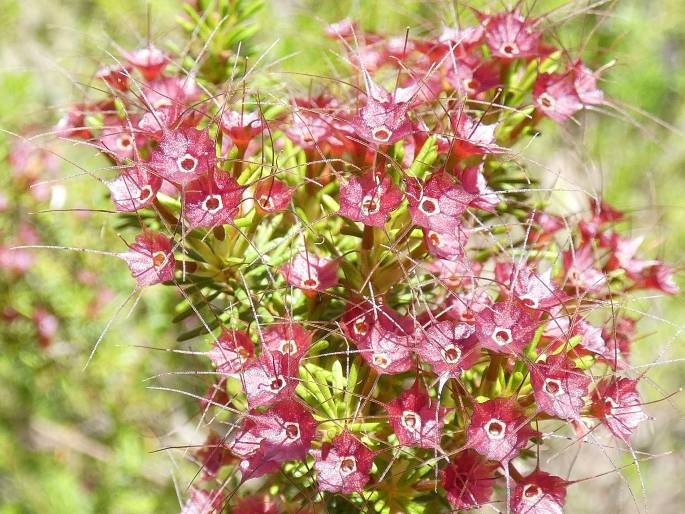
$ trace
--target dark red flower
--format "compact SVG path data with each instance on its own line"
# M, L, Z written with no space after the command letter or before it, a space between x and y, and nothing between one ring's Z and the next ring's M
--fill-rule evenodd
M136 280L139 288L173 280L175 265L175 260L173 253L172 241L162 234L151 231L147 231L137 236L135 242L129 246L129 251L117 255L126 261L132 275Z
M391 212L397 208L403 199L403 194L388 175L381 172L370 171L361 176L352 176L341 182L339 195L340 207L338 214L354 221L359 221L368 226L383 227L389 218Z
M604 423L615 436L619 438L627 444L633 432L641 422L649 419L642 409L642 404L639 394L636 389L637 381L626 378L607 378L598 383L592 395L592 413Z
M344 431L333 439L331 443L324 443L320 450L310 450L315 459L314 467L317 473L317 480L320 491L341 492L345 494L362 491L370 479L369 475L373 461L373 452L348 431Z
M203 446L196 452L196 456L202 466L202 473L205 480L211 479L216 477L221 467L234 461L235 457L231 453L223 438L213 430L207 438Z
M482 346L494 352L520 354L530 342L536 328L536 323L524 310L512 302L500 302L482 310L475 316L475 323L476 333Z
M265 349L272 353L277 352L285 355L289 355L295 359L300 359L310 347L312 339L312 334L306 330L300 324L292 322L283 322L269 326L261 331L262 352Z
M559 477L537 470L518 482L512 494L511 501L511 506L513 514L562 514L566 495L566 489L569 483L565 480Z
M117 210L124 212L130 212L145 208L152 203L161 187L162 181L159 177L154 174L149 172L142 164L126 167L119 176L113 181L106 184L110 191L112 200Z
M258 210L263 213L271 213L281 211L286 209L291 200L294 188L290 187L283 182L274 178L266 178L259 181L255 188L254 196L255 204Z
M490 460L505 464L516 457L521 449L525 448L530 438L539 434L529 426L529 421L520 409L513 398L498 398L479 403L474 403L473 412L467 431L467 447L472 448Z
M231 223L239 211L244 187L239 186L235 180L224 171L216 170L215 172L201 177L187 184L183 198L184 208L184 216L188 221L191 228L204 227L214 227Z
M151 165L159 176L171 182L183 186L214 169L216 162L216 156L214 144L206 130L199 130L192 128L181 128L181 129L165 131L158 148L152 154Z
M274 499L268 495L254 495L240 498L236 498L235 506L232 512L243 514L282 514L282 510L278 506Z
M255 346L248 334L243 331L237 330L224 330L218 338L213 344L213 348L208 352L208 356L212 361L219 373L234 374L242 370L246 364L253 358L255 351Z
M440 408L437 402L433 403L424 388L417 379L411 388L403 392L400 396L388 403L387 408L390 423L400 443L406 446L422 448L440 448L440 443L446 409Z
M489 462L472 449L467 449L456 454L441 474L441 483L446 492L449 503L457 510L474 508L488 503L492 495L495 478L494 473L500 464Z
M454 377L459 377L462 370L472 367L480 356L480 352L474 329L471 325L464 323L454 323L449 320L436 323L431 323L422 332L416 347L416 352L423 361L431 365L433 372L441 376Z
M538 410L563 419L570 420L579 419L581 410L585 404L583 398L588 395L588 388L591 382L591 377L582 372L565 353L548 356L545 362L538 361L530 365L531 383Z
M250 408L255 407L271 405L279 401L292 397L296 384L299 360L293 358L287 354L263 352L259 358L242 372L241 378Z
M317 292L322 293L327 289L336 285L338 281L337 274L339 264L337 260L317 256L305 251L303 251L294 256L290 263L284 264L279 270L286 280L288 284L301 290L306 294L310 296L315 296Z
M419 179L411 178L407 181L407 188L406 192L409 203L409 209L414 223L428 230L441 234L456 234L462 223L461 215L465 212L470 202L474 199L474 195L468 193L456 183L453 177L443 170L432 175L424 184Z

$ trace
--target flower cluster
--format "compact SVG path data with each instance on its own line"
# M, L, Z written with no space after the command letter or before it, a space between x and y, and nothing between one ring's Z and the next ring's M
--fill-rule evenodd
M106 184L121 218L144 228L121 256L140 288L166 282L184 293L177 318L198 321L180 340L207 339L203 353L215 376L200 404L214 431L194 457L204 471L183 512L215 512L228 501L237 512L422 512L433 504L438 510L475 508L491 502L500 488L515 513L561 512L569 482L536 467L526 475L520 473L546 439L543 427L552 422L583 434L600 424L625 444L645 416L637 389L639 378L627 373L636 320L621 312L603 313L601 306L632 290L652 288L671 295L677 292L669 265L639 257L640 240L621 235L622 214L596 199L584 213L566 218L534 194L521 164L513 160L511 146L533 134L545 118L564 123L584 109L607 105L595 72L552 45L544 30L545 21L514 12L478 14L473 25L422 37L390 37L361 31L350 19L328 26L325 32L349 51L354 73L345 90L322 86L315 93L266 102L244 83L224 85L185 73L170 55L152 46L123 54L123 62L97 72L107 97L71 108L55 129L62 138L84 140L98 147L119 173Z

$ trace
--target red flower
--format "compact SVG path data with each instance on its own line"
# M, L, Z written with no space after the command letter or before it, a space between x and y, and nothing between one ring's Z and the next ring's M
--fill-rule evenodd
M448 501L456 510L469 509L483 505L489 502L493 492L494 478L494 471L500 466L496 463L489 462L472 449L467 449L455 455L447 466L442 472L442 485L446 491Z
M162 234L150 230L136 237L135 243L131 244L128 252L118 254L120 258L126 261L132 275L136 279L139 288L173 280L175 264L172 248L172 241Z
M563 419L570 420L579 419L581 410L585 404L583 398L588 395L588 388L591 382L591 378L583 373L564 353L548 356L546 362L537 362L530 365L530 379L538 410Z
M96 74L96 78L102 79L104 81L112 88L124 92L129 90L129 82L131 66L115 64L110 66L104 67L99 69Z
M400 396L388 403L387 408L390 423L400 443L406 446L422 448L439 448L446 409L440 408L437 402L433 405L425 388L421 386L418 378L411 389L404 391Z
M479 312L475 318L476 333L483 347L495 352L504 353L520 354L530 342L535 331L536 327L535 321L522 309L512 302L500 302Z
M576 92L583 104L588 105L596 105L605 103L603 92L597 86L597 74L588 69L581 60L577 60L572 70L574 79L574 85Z
M241 379L250 407L255 407L272 405L278 401L292 397L295 388L298 371L299 360L293 358L289 355L276 352L272 354L265 352L253 363L243 371Z
M592 413L598 418L603 421L612 433L627 444L633 432L641 422L649 419L642 409L640 397L636 389L637 381L626 378L615 379L607 378L598 383L592 396Z
M130 212L145 208L154 200L162 184L162 180L153 173L149 173L143 165L135 165L124 169L117 179L106 184L110 190L113 203L118 211L126 212Z
M196 452L196 456L202 465L202 473L205 480L211 479L216 477L220 469L225 465L230 463L235 460L224 440L220 435L212 431L209 435L203 446Z
M464 257L465 251L465 246L468 241L468 233L460 226L452 233L439 233L433 230L423 229L426 248L429 253L441 259L460 259Z
M511 295L525 306L531 309L547 310L558 305L568 299L568 295L558 290L552 282L551 273L551 268L542 274L538 274L531 268L524 264L519 266L512 263L496 263L496 278L505 285L509 284Z
M238 512L242 514L282 514L282 510L278 506L272 497L268 495L254 495L236 499L235 506L232 512Z
M412 357L414 325L413 320L409 317L402 316L383 305L375 305L369 302L363 301L350 306L343 317L343 327L345 334L355 342L362 356L370 366L380 373L389 374L401 373L410 369L413 363Z
M437 259L425 266L427 270L437 274L436 280L445 286L452 289L460 288L473 285L477 278L480 266L479 263L472 263L454 258L453 260L443 259Z
M474 119L461 109L455 116L450 117L451 128L455 137L453 145L453 151L459 156L463 158L475 155L495 154L504 153L506 149L495 144L495 134L496 124L486 125L480 120Z
M330 259L316 256L306 251L303 251L292 258L291 262L281 266L280 271L289 285L300 289L309 296L315 296L317 292L322 293L327 289L336 285L338 281L337 274L339 264L337 260Z
M436 323L431 323L423 332L417 343L416 352L423 361L431 365L435 374L458 378L463 370L472 367L481 355L477 340L474 334L475 330L472 326L465 323L455 323L448 321L443 321Z
M312 334L303 328L300 324L291 322L283 322L268 327L262 330L261 337L263 351L265 349L272 353L275 352L290 356L295 359L300 359L310 347L312 339Z
M131 52L124 52L123 54L130 64L138 69L142 73L146 80L150 81L156 79L164 69L170 60L168 55L151 44L147 47L138 49Z
M345 430L333 439L331 443L324 443L320 450L310 450L315 459L314 467L317 473L317 482L321 491L340 492L347 494L361 491L370 479L369 475L373 461L373 452L349 432Z
M180 514L217 514L222 510L223 498L223 494L221 490L209 491L198 489L192 486L191 490L191 494L189 498L182 508Z
M214 144L206 130L199 130L192 128L183 128L176 130L165 131L158 148L152 154L151 164L159 176L174 183L184 186L213 169L216 163L216 157Z
M259 134L264 130L265 125L259 112L252 112L248 113L231 111L224 111L220 120L220 127L223 132L230 137L232 141L236 146L245 147Z
M567 278L571 285L588 291L596 291L601 289L607 282L606 276L599 270L594 267L595 261L592 248L589 242L580 247L563 252L563 258L564 266L567 272Z
M566 491L568 484L566 480L539 470L537 470L521 480L514 489L511 500L512 506L512 512L515 514L561 514L565 503Z
M340 208L338 214L354 221L359 221L368 226L383 227L389 218L391 212L397 208L403 199L403 194L388 175L381 172L370 171L361 176L353 176L341 183L339 196L340 202Z
M423 184L419 179L411 178L407 181L407 197L409 201L409 209L414 223L424 228L439 234L456 234L462 223L461 216L466 210L470 202L474 199L474 195L469 194L456 184L452 176L443 170L434 174Z
M531 30L534 20L525 18L516 12L500 13L495 15L482 17L485 24L485 41L493 56L506 60L537 57L541 55L540 41L542 33Z
M289 187L283 182L274 178L266 178L259 181L255 188L254 197L255 205L260 212L267 213L271 213L281 211L286 209L292 198L293 188Z
M233 178L225 172L217 170L209 175L203 176L187 185L184 196L184 216L188 221L191 228L204 227L213 227L231 223L235 217L239 213L243 190Z
M418 87L398 88L391 94L380 86L374 83L365 69L363 73L367 91L367 103L361 109L359 115L352 120L351 124L356 136L369 142L377 144L392 144L402 139L411 133L412 125L407 115L412 100L418 90Z
M561 123L572 117L578 111L584 106L576 90L573 75L569 73L559 74L554 74L542 73L536 80L533 90L533 98L535 106L544 114L553 120Z
M144 103L147 111L137 125L141 130L154 134L155 136L167 129L176 129L180 126L187 127L193 127L200 121L201 111L191 106L201 95L201 90L191 77L173 77L163 77L144 86L142 94Z
M246 332L238 330L224 330L219 337L213 344L213 348L207 354L216 367L219 373L233 374L237 373L253 358L255 350L254 344Z
M467 431L467 446L474 449L488 459L505 464L516 457L521 449L527 445L530 438L539 434L529 426L529 420L523 414L513 398L497 398L481 403L474 403L473 412Z

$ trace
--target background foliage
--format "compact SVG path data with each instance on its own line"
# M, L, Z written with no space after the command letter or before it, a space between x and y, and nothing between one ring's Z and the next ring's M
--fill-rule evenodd
M89 351L106 323L134 285L124 265L102 256L41 251L24 277L0 269L0 406L0 513L121 513L174 512L179 508L171 475L187 478L169 452L154 453L170 433L195 430L192 420L200 407L184 399L146 388L145 378L173 369L200 369L203 365L163 352L140 347L175 348L176 327L168 326L175 302L165 289L147 291L131 316L119 316L88 369L82 370ZM570 11L593 10L602 21L593 36L602 52L588 59L599 64L618 59L602 86L621 107L622 115L590 117L583 126L551 130L528 150L541 169L560 169L587 190L602 191L615 207L634 213L634 234L645 234L655 253L681 268L685 236L683 223L685 101L685 14L679 0L624 0L616 2L573 2ZM52 124L60 115L46 106L66 105L82 94L98 64L110 61L107 53L142 44L147 38L146 5L134 0L104 1L0 0L0 128L13 131ZM369 0L271 0L258 14L257 43L265 50L278 38L267 60L285 57L281 69L328 75L334 65L333 45L322 40L323 25L349 15L362 21L363 28L402 33L407 26L417 30L453 21L449 1ZM0 187L9 204L0 221L0 246L14 244L13 234L22 222L31 223L44 243L103 249L122 248L107 213L30 213L58 205L63 194L65 209L107 204L105 192L83 176L60 180L46 199L36 200L11 172L6 158L16 137L0 132ZM656 420L641 429L635 449L654 454L669 451L674 454L644 463L642 469L651 511L676 513L685 500L676 479L684 469L682 394L649 407ZM654 362L662 345L674 344L664 359L683 357L678 327L685 315L682 298L646 299L633 306L655 316L639 325L646 344L638 344L639 362ZM584 484L582 496L570 493L568 512L634 512L636 505L618 473ZM169 37L182 46L185 40L176 19L181 10L176 0L152 0L152 40L160 43ZM658 367L648 375L661 387L644 390L647 400L657 400L680 386L683 367L676 362ZM59 330L50 345L40 345L32 318L38 308L45 308L59 319ZM586 19L565 30L565 46L576 49L595 27ZM567 2L536 1L535 10L542 12ZM575 196L561 192L556 196L561 205L573 208ZM626 473L637 497L641 488L634 471ZM80 171L63 162L60 179ZM73 157L86 166L91 155L74 151ZM19 314L12 322L8 317L10 307ZM188 482L175 484L182 494Z

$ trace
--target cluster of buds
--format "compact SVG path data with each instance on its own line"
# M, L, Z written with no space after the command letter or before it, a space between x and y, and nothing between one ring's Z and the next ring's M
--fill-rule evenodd
M637 256L641 241L620 235L621 214L598 199L589 203L587 213L566 217L538 199L522 165L512 158L512 145L532 136L546 117L562 123L585 109L609 105L597 84L598 74L550 43L544 32L545 21L513 12L477 15L474 26L448 29L436 37L392 37L362 32L348 19L325 29L349 54L352 76L310 95L268 101L241 78L222 85L186 73L171 56L152 46L124 54L122 63L99 71L107 97L73 107L56 127L61 138L85 140L96 146L118 171L118 177L104 182L122 219L143 229L126 251L117 255L126 261L140 289L164 282L183 294L176 319L198 323L180 336L215 369L201 404L211 434L193 458L202 470L183 513L220 512L227 504L240 513L313 512L418 512L470 509L501 499L513 513L560 513L570 482L534 465L536 450L546 443L545 427L570 426L581 438L601 424L625 445L645 414L628 364L636 321L622 312L604 312L601 307L629 291L650 288L669 294L677 292L669 265Z

